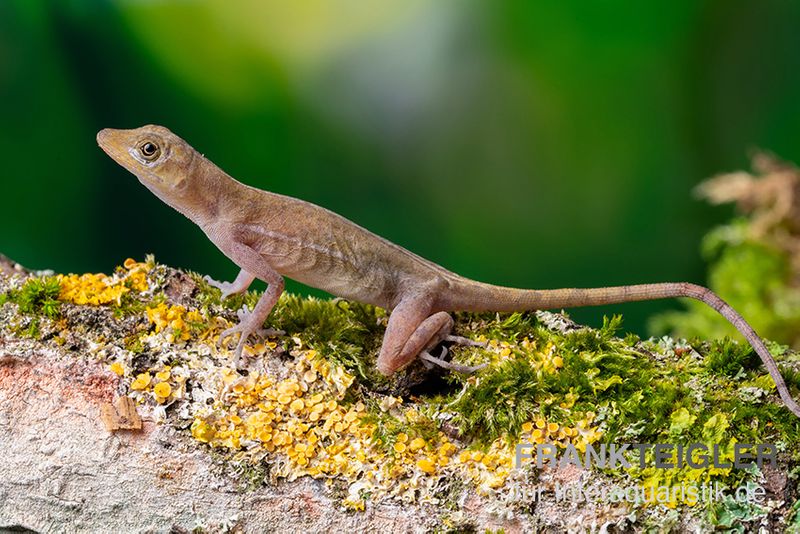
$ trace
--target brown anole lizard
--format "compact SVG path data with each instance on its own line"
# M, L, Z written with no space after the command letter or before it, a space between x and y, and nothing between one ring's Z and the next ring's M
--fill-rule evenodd
M781 398L791 411L800 417L800 406L793 400L772 356L753 328L729 305L707 288L689 283L660 283L584 289L527 290L496 286L467 279L386 240L328 210L305 201L254 188L238 182L165 127L150 125L130 130L104 129L97 134L98 145L114 160L135 175L152 193L197 224L223 253L242 269L232 283L211 282L222 290L223 297L245 291L256 277L269 285L252 311L240 313L240 323L220 334L220 339L240 333L235 355L237 363L248 336L260 330L284 289L284 276L338 296L379 306L391 311L377 362L378 371L389 376L448 337L454 323L449 311L519 311L600 305L686 296L707 303L733 324L755 349L775 383Z

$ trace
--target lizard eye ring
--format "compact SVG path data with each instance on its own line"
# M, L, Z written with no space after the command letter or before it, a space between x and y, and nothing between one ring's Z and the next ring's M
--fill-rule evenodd
M139 146L139 151L143 158L150 161L157 159L160 154L160 149L157 144L150 141L146 141Z

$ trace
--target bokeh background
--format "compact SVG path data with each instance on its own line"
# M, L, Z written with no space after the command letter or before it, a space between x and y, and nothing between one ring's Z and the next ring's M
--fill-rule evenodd
M705 270L698 251L701 235L732 214L729 208L712 208L692 198L691 188L710 174L748 167L748 150L759 146L800 162L800 3L789 0L534 2L307 0L303 1L1 0L0 5L0 155L1 169L0 251L27 266L66 272L108 272L127 257L141 258L150 251L163 262L230 280L237 271L192 224L163 204L97 148L94 134L103 127L134 127L151 122L168 126L240 181L321 204L410 249L466 276L503 285L549 288L682 280L703 283ZM624 312L628 329L643 333L647 316L677 304L662 301L572 312L578 319L597 325L605 312Z

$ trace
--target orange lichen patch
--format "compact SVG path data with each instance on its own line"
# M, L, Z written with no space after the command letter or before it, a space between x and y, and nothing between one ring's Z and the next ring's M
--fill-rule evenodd
M102 274L93 274L73 275L57 275L61 288L59 300L80 305L101 305L114 302L118 305L123 294L130 290L122 284L114 283L112 278Z
M268 354L277 348L277 343L272 341L266 341L252 345L246 344L243 350L244 354L249 357L256 357ZM234 325L231 323L226 321L226 328Z
M185 391L185 383L188 376L188 370L183 366L174 368L168 365L150 368L147 372L139 373L132 381L130 386L132 397L141 402L147 399L153 399L159 404L164 404L171 400L183 398Z
M367 410L361 402L348 406L340 404L343 394L352 382L353 377L340 368L318 359L315 352L309 350L299 355L293 367L295 374L277 382L267 375L251 372L246 378L223 370L218 378L228 391L217 410L196 414L191 433L199 441L218 447L233 449L258 447L285 459L285 476L308 474L321 476L339 474L357 467L349 464L349 455L363 449L371 437L373 429L359 423Z
M432 458L426 457L416 462L416 466L425 473L432 474L436 472L436 462Z
M409 445L409 449L411 452L415 452L419 450L424 448L426 445L426 441L423 439L418 437L411 441Z
M129 273L126 279L127 285L133 290L139 292L146 292L149 288L147 280L147 271L137 270Z
M169 380L169 379L171 375L171 367L169 366L165 366L162 370L156 373L155 377L159 380L164 381Z
M185 307L178 305L169 305L165 303L160 303L155 306L151 306L145 311L149 322L155 326L155 332L158 333L165 331L167 341L171 343L177 340L186 341L190 339L192 330L199 330L205 322L203 315L199 312L195 310L187 311Z
M129 259L125 263L125 270L113 276L89 273L81 275L72 274L68 275L57 275L60 286L59 300L80 305L103 305L113 303L120 305L122 296L130 291L143 292L148 290L147 274L150 268L147 264L135 262Z

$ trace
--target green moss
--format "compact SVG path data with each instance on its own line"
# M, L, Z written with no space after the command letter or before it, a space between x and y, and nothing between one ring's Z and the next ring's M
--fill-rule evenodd
M132 292L123 293L120 299L119 304L113 303L112 306L113 313L115 318L120 318L144 313L148 307L154 306L167 299L163 294L159 294L147 299L141 298Z
M323 300L298 296L284 293L267 321L270 326L284 331L288 334L302 333L302 340L322 356L342 365L362 379L370 387L387 382L375 369L374 364L383 334L383 328L380 324L380 319L385 316L384 310L371 306L339 299L333 300Z
M0 305L7 303L13 303L17 305L20 313L29 316L27 325L16 328L18 333L26 337L39 338L42 317L54 319L60 315L61 304L57 299L61 289L58 279L54 277L29 278L20 288L10 290L0 296Z
M40 321L39 317L32 317L29 323L27 328L20 330L20 333L25 336L30 338L37 339L40 337Z
M488 442L505 435L515 440L523 423L539 415L560 423L573 424L586 413L613 404L616 412L625 414L624 420L607 421L610 433L620 432L628 421L648 420L648 425L656 426L661 422L651 415L652 411L670 412L669 408L679 395L679 377L656 380L664 369L655 365L646 355L631 348L634 338L618 339L613 334L621 325L621 317L606 319L602 329L582 329L564 333L549 330L537 322L533 314L514 314L484 325L483 330L488 335L501 334L507 329L517 329L533 340L532 347L555 346L556 353L564 359L564 367L557 372L544 372L536 366L533 351L525 352L518 348L512 356L477 373L474 385L470 383L463 391L454 392L451 407L456 413L455 419L464 431ZM641 392L654 386L658 394L648 397L649 406L641 401ZM463 381L469 381L470 377L457 377ZM509 340L520 337L510 334Z
M471 323L480 325L475 333L494 333L502 336L508 327L517 328L535 342L536 348L553 344L565 363L557 372L542 372L534 366L535 355L517 347L512 355L470 377L456 376L462 387L448 394L440 404L455 412L454 421L465 435L484 444L504 435L516 441L522 424L539 415L562 424L573 425L588 412L595 412L606 442L689 443L702 437L698 432L715 415L726 414L728 424L720 439L726 443L732 438L749 443L780 442L800 460L800 421L771 397L774 392L772 382L749 347L726 340L695 345L703 357L700 361L690 352L675 352L631 337L615 338L612 333L621 326L618 318L608 319L600 330L585 329L564 333L544 329L531 314L514 314L492 320L473 316ZM681 410L698 415L691 431L676 434L672 414ZM747 384L764 395L747 396L741 389ZM797 373L785 372L790 384L797 385ZM482 349L469 349L470 358L474 361ZM776 358L791 357L791 353L776 353Z
M751 370L755 369L761 365L761 360L749 344L743 343L737 343L727 337L712 341L710 347L705 356L704 363L706 370L711 373L730 377L734 377L743 370ZM699 342L694 344L699 347Z
M455 423L459 425L464 433L476 436L483 443L488 443L499 437L507 435L515 438L519 434L522 424L531 419L539 410L542 389L542 381L528 359L521 356L515 356L481 373L475 386L467 389L451 404L451 408L456 412Z
M26 281L22 287L18 289L10 291L4 295L6 301L16 303L21 313L32 315L42 315L51 318L55 318L59 316L61 303L57 300L60 292L60 284L57 278L53 277L43 277L41 278L32 278Z

